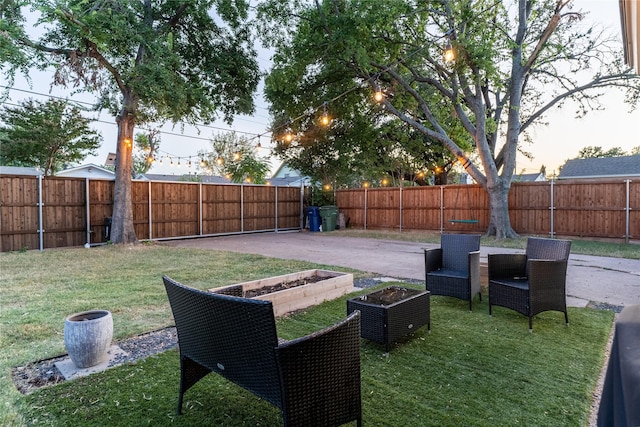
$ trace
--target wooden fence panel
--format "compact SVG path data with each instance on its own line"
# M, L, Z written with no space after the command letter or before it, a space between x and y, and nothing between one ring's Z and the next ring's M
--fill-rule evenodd
M276 187L278 204L277 205L277 229L300 228L301 204L301 189L298 187Z
M509 195L509 209L512 226L518 233L527 234L542 235L549 234L551 219L551 187L549 182L535 182L533 183L514 183L511 188Z
M375 189L369 189L367 193L368 197L367 202L367 228L377 228L398 229L400 226L400 192L399 188L377 188Z
M112 218L113 206L113 195L115 183L111 180L89 180L89 195L90 217L90 243L102 243L108 241L105 224L107 218Z
M640 239L640 180L629 182L629 206L630 210L629 215L629 238Z
M250 231L273 230L276 228L275 211L275 203L276 199L275 195L276 187L268 186L246 185L243 188L243 227L244 231Z
M51 248L83 245L86 241L86 180L79 178L70 179L50 177L42 180L42 185L44 244L44 248Z
M339 190L336 194L336 205L339 206L339 210L344 216L346 223L353 227L364 227L365 221L365 198L367 194L367 189L349 189L345 190Z
M440 204L440 187L431 186L423 190L419 187L404 188L402 192L402 204L403 208L402 225L403 228L412 229L431 230L440 228L440 217L441 213Z
M4 252L25 249L39 249L38 190L38 178L31 176L3 176L0 180L0 251Z
M480 233L487 230L489 223L489 219L488 198L485 190L480 185L449 185L444 187L443 196L443 231L474 233Z
M601 182L596 185L592 182L574 182L559 182L554 185L555 215L555 233L561 235L567 235L585 237L606 237L623 238L625 234L625 228L626 185L623 181L611 182Z
M153 238L167 238L185 236L194 236L199 234L199 208L198 204L199 196L199 183L152 182L151 188L152 232Z
M153 235L153 225L150 229L149 222L149 209L150 191L150 187L158 184L150 181L134 181L132 184L132 205L134 228L136 235L138 239L151 239L157 237Z
M237 233L242 231L241 213L242 211L242 186L226 185L202 184L202 199L203 235L214 234Z
M163 182L134 181L132 185L134 225L138 239L154 239L237 233L300 227L300 189L296 187L282 187ZM525 234L617 238L640 238L640 181L601 180L597 181L567 181L536 183L513 183L509 199L510 216L515 232ZM425 187L362 189L337 190L336 203L350 225L356 227L395 229L432 229L459 232L484 232L489 224L488 198L485 190L475 184ZM105 242L105 219L112 216L114 181L48 177L42 179L43 199L43 248L84 245L90 228L90 243ZM0 250L39 249L39 181L38 177L1 175L0 180ZM87 192L89 196L89 220L87 225ZM627 187L629 208L627 212Z

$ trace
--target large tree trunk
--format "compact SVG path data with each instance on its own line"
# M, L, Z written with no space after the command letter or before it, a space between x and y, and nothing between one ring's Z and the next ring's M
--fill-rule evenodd
M487 188L487 193L489 198L490 220L489 226L487 230L487 236L496 236L496 239L515 238L520 237L512 228L510 221L508 206L508 196L510 188L510 184L498 179L499 183L491 188Z
M110 239L112 243L136 243L137 239L133 225L132 198L132 181L131 183L133 165L132 156L133 138L133 134L135 122L135 115L129 111L125 106L116 119L118 126L118 136L116 158L116 175L112 221L111 235Z

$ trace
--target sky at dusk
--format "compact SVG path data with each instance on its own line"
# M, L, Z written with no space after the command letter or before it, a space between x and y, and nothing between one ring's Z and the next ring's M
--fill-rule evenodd
M576 157L580 149L586 146L602 146L605 150L614 147L620 147L627 152L640 144L640 109L629 114L629 106L623 102L624 96L619 90L608 89L602 102L605 111L591 111L585 118L579 119L574 118L576 106L569 102L561 109L553 109L546 115L548 126L537 126L531 133L534 144L522 148L535 156L532 161L519 154L515 173L537 173L544 164L548 174L557 173L558 169L567 159ZM258 142L257 135L264 135L259 140L262 147L258 153L264 157L269 156L270 136L268 129L270 120L266 104L262 98L260 85L256 98L256 113L250 117L238 116L231 126L221 121L197 130L193 128L167 125L162 128L161 153L183 158L181 167L170 167L166 161L161 166L156 164L150 172L155 173L177 174L196 173L195 168L189 170L185 166L190 156L194 164L198 162L197 151L210 149L209 138L222 131L232 129L252 139L255 146ZM58 87L50 87L51 73L40 72L32 74L32 87L23 78L17 78L14 88L20 90L11 90L7 102L12 104L29 97L40 100L47 98L33 93L39 93L68 98L68 91ZM621 42L618 0L575 0L575 8L590 12L586 19L590 22L596 22L608 28L611 33L619 35ZM106 111L94 117L99 120L92 125L103 135L103 144L97 156L89 156L84 163L103 164L109 152L115 152L117 130L114 119ZM261 49L257 55L263 71L268 71L270 52ZM93 96L86 94L77 94L70 98L77 101L92 102ZM270 158L273 171L281 164L278 159Z

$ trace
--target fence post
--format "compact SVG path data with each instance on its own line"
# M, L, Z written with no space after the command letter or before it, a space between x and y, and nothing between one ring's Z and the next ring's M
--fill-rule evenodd
M152 227L153 222L152 219L152 181L148 181L148 214L149 220L148 218L149 236L149 240L153 240Z
M403 217L403 209L402 190L403 190L402 186L403 180L400 180L399 195L399 227L400 231L402 231Z
M444 230L444 187L442 184L440 187L440 233L443 234Z
M364 191L364 230L368 229L367 228L367 201L368 197L367 188L365 188Z
M550 237L553 238L555 234L554 227L554 213L555 209L554 202L554 179L552 178L550 182Z
M38 208L39 228L38 232L39 234L39 251L43 251L44 247L43 246L43 232L44 234L43 225L43 209L42 184L43 176L38 174L38 204L39 210Z
M277 234L278 230L278 188L279 187L275 186L275 231Z
M240 184L241 188L241 213L240 211L241 219L241 233L244 233L244 183L242 183Z
M625 180L626 186L626 193L625 222L626 224L625 229L625 243L629 244L630 238L630 186L631 180Z
M204 235L203 234L203 196L202 198L203 185L201 181L199 184L199 228L200 236Z
M304 214L305 216L304 207L304 192L305 188L303 179L301 179L300 188L300 229L303 230L304 228Z
M86 218L86 243L85 247L89 247L91 243L91 232L90 209L90 199L89 182L89 178L85 178L85 198L86 214L85 212Z

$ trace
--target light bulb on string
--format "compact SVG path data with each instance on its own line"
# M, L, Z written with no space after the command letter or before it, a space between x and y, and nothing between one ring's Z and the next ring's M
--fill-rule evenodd
M206 165L206 163L204 159L204 158L201 158L200 162L200 166L203 167L207 166Z
M216 164L218 165L222 165L224 162L223 158L219 156L218 156L216 160Z
M290 130L287 130L284 136L284 141L288 143L289 143L293 140L293 136Z
M451 40L448 40L444 50L444 52L443 56L446 63L448 63L452 62L455 58L455 53L450 41Z
M324 102L323 105L323 113L320 121L322 125L327 126L330 124L331 120L328 114L327 107L327 102Z
M382 102L384 99L384 95L378 82L376 82L375 85L374 90L374 94L373 96L375 101L378 102Z

